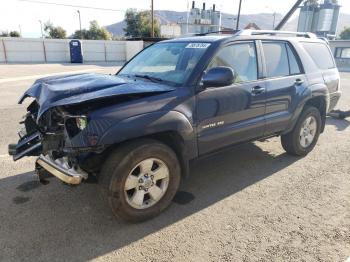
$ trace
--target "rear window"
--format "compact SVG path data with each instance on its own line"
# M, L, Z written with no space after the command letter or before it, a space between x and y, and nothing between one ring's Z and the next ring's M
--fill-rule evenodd
M334 61L333 60L332 55L326 44L318 43L304 42L302 44L316 65L319 69L330 69L335 67Z

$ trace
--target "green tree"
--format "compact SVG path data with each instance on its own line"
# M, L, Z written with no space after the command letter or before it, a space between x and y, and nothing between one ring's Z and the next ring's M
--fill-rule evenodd
M8 31L3 31L0 33L0 37L9 37L9 35Z
M17 31L9 31L11 32L6 31L2 31L1 33L0 31L0 37L20 37L20 33Z
M75 32L72 36L72 38L82 39L101 40L110 40L112 39L112 35L104 28L99 26L96 20L94 20L90 22L90 25L89 30L84 29L80 31L80 30L75 31Z
M10 37L20 37L20 33L17 31L11 31L9 34Z
M138 12L134 9L128 9L126 12L125 17L126 27L124 28L125 34L126 36L133 37L149 37L152 35L151 32L151 15L150 11L144 11ZM160 37L160 24L158 20L154 18L154 36L156 37Z
M65 30L60 26L55 26L49 21L44 24L44 30L46 34L46 37L49 38L58 39L62 39L66 38L66 30Z
M343 40L350 40L350 27L346 27L340 34L340 38Z
M133 37L140 36L140 31L138 25L139 25L138 20L138 14L136 10L134 9L128 9L125 14L125 18L126 26L123 30L125 31L125 36Z

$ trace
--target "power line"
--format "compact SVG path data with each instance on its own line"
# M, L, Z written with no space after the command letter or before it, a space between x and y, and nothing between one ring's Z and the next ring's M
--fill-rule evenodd
M122 12L126 12L126 10L114 9L105 8L95 7L88 6L74 5L59 3L53 2L49 2L33 0L17 0L23 2L28 2L40 4L45 4L49 5L62 6L68 7L81 8L90 9L106 11Z

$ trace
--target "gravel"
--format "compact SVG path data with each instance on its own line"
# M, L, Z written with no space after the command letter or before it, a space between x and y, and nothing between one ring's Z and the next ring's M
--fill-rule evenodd
M293 157L286 154L281 147L279 138L272 138L267 141L245 144L200 160L193 164L189 180L182 182L181 191L171 206L158 218L139 224L131 224L120 222L113 217L107 205L99 198L96 184L86 184L76 187L66 186L53 177L48 185L42 185L35 181L33 172L34 158L27 158L14 163L7 154L7 144L16 140L17 123L24 111L24 106L16 105L16 100L33 80L27 80L0 84L0 251L0 261L84 261L88 260L105 261L345 261L350 255L350 120L340 120L328 118L326 128L313 152L304 158ZM342 73L342 97L338 108L350 110L350 73ZM8 74L16 78L16 65L1 65L0 78L5 79ZM47 67L36 65L35 74L63 71L61 65ZM99 72L113 72L115 68L98 66ZM25 66L21 65L19 72L25 71Z

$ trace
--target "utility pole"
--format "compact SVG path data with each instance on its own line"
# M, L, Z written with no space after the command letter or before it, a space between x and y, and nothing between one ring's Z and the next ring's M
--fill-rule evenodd
M153 5L154 3L153 2L155 1L151 0L151 36L153 39L154 35L154 5Z
M273 21L272 25L272 29L273 31L275 27L276 15L277 15L276 11L269 6L265 6L265 8L270 9L268 10L272 11Z
M239 28L240 17L241 9L242 0L240 0L239 5L238 14L237 19L236 30L240 29Z
M22 37L22 32L21 25L19 25L19 29L20 37Z
M41 37L44 38L43 29L42 25L42 21L40 20L39 20L41 32Z
M82 32L81 21L80 10L77 10L77 12L79 17L79 21L80 35L80 39L84 38L81 36L83 36Z

